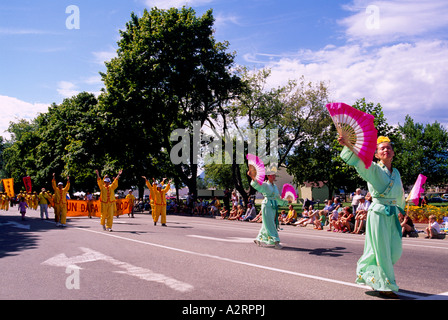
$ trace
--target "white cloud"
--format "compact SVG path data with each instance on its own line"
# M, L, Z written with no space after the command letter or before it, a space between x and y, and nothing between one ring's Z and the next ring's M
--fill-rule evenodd
M355 0L349 5L343 7L354 14L338 22L346 28L346 35L350 41L354 41L372 44L390 43L393 41L402 41L423 36L429 33L440 31L441 28L448 26L448 1L444 0L390 0L386 1L364 0Z
M42 35L53 34L57 34L57 33L36 29L32 29L12 28L6 28L0 27L0 34L5 35Z
M111 49L108 51L92 52L92 53L94 57L94 62L101 65L104 65L105 62L108 61L112 60L113 58L117 57L117 50L115 49Z
M80 91L76 90L76 86L74 83L67 81L60 81L58 84L57 92L62 96L65 98L69 98L73 96L78 94L79 92Z
M386 117L392 124L403 123L407 113L418 122L428 121L432 122L436 120L448 125L448 115L445 111L445 120L440 113L446 101L446 84L448 80L448 41L422 41L414 43L405 43L368 49L362 46L349 44L342 47L328 46L321 50L315 51L305 50L298 53L296 57L286 57L265 64L272 70L269 84L274 87L285 84L288 79L297 79L303 74L306 80L315 82L324 81L329 85L332 100L353 104L357 99L365 97L367 101L371 101L382 105Z
M240 26L242 25L238 16L229 14L230 15L225 15L221 13L218 13L215 17L215 21L214 25L215 29L218 29L224 27L228 24L230 23L233 24Z
M448 115L446 111L446 84L448 80L448 40L443 32L448 26L448 0L390 0L386 1L366 0L353 0L350 5L343 6L352 14L338 23L344 27L346 43L338 47L330 44L319 50L301 50L295 53L284 53L279 56L263 53L245 54L246 61L263 65L271 69L270 85L274 87L286 84L287 79L298 79L303 75L306 80L316 82L323 81L329 85L331 100L352 104L358 99L365 97L368 102L380 103L390 124L404 123L405 116L409 114L415 121L423 123L437 121L448 127ZM379 15L379 21L368 20L378 17L373 14L377 8ZM378 21L378 29L371 28ZM365 12L369 5L372 11Z
M144 2L149 8L156 7L159 9L168 9L172 7L179 8L183 6L191 7L204 5L212 2L214 0L145 0Z
M97 76L92 76L87 78L84 82L87 84L92 85L97 85L102 84L102 79L101 75L95 75Z
M0 102L2 117L0 117L0 135L10 140L10 134L5 132L8 128L11 121L14 122L20 119L24 119L29 120L35 119L38 114L47 112L50 104L36 103L31 103L23 101L13 97L4 96L0 95Z

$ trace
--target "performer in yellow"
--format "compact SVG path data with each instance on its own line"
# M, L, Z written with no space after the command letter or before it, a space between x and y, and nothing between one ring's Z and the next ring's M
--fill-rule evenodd
M144 176L141 177L144 178L147 186L150 192L150 196L149 197L150 201L151 213L154 221L155 220L156 222L155 217L155 203L154 201L155 197L154 188L153 190L151 183L147 180L148 179Z
M101 213L101 224L104 230L108 231L112 231L113 218L116 207L115 190L118 186L118 180L123 170L120 170L117 176L111 184L111 179L106 176L102 181L99 175L98 169L96 170L97 178L97 182L100 189Z
M4 204L3 204L5 212L6 211L10 210L9 209L10 198L7 193L4 193Z
M38 195L36 191L34 191L31 196L31 207L32 209L37 210L38 204Z
M4 203L5 195L4 193L0 193L0 210L4 210Z
M170 186L171 182L170 180L164 189L162 185L163 184L156 184L156 183L153 177L153 183L152 188L155 196L154 200L155 204L155 213L153 217L154 219L154 225L156 225L160 216L161 216L161 220L162 226L166 226L166 193L170 190Z
M3 210L7 210L5 209L6 207L6 193L0 193L0 209Z
M133 219L134 217L134 206L135 198L133 194L132 195L132 190L129 190L128 196L127 194L125 198L127 200L128 204L130 210L128 216L132 216Z
M65 187L64 187L62 182L59 182L56 186L55 173L53 173L52 186L54 190L54 209L55 215L56 225L66 227L67 205L67 193L70 187L69 177L67 177L67 183Z

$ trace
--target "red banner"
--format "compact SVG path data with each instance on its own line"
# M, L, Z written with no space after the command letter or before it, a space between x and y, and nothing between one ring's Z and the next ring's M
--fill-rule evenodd
M22 178L24 179L23 180L25 187L27 193L31 193L32 192L32 188L31 177L27 176Z
M92 216L101 217L101 202L98 200L91 201L83 200L67 200L67 216L71 217L82 216L88 216L90 211ZM126 199L116 199L116 213L113 215L117 215L129 214L130 210L129 201Z

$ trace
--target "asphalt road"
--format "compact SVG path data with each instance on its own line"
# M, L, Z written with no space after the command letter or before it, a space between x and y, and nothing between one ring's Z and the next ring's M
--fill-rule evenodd
M343 234L289 226L283 226L280 235L284 248L280 250L257 247L253 242L261 224L199 217L168 215L168 227L154 226L149 214L139 214L133 219L126 215L114 220L113 232L102 231L98 218L77 217L68 219L68 226L64 228L56 227L52 220L41 220L37 212L30 210L26 221L22 221L13 207L9 212L0 212L0 299L24 300L116 300L218 300L222 301L295 300L383 300L368 288L354 284L356 263L363 251L364 239L362 235ZM422 235L418 238L403 238L403 255L395 267L400 299L448 299L448 241L424 239ZM191 308L185 312L195 312Z

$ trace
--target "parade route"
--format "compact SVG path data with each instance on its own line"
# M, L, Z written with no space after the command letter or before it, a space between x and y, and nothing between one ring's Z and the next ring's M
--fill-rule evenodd
M354 283L356 263L363 250L363 235L343 234L289 226L282 226L280 234L284 248L280 250L258 247L251 241L257 234L260 224L199 217L168 215L168 227L154 226L149 214L137 214L135 218L130 218L126 215L114 220L113 232L103 231L98 218L77 217L68 219L68 227L57 228L52 220L41 220L36 212L31 210L26 221L21 222L19 216L9 212L0 214L0 267L3 271L0 280L0 299L54 299L58 300L127 299L160 300L238 300L243 299L266 300L382 300L379 296L368 288ZM444 240L429 240L420 238L403 238L403 256L396 265L396 278L400 288L399 297L404 300L415 299L447 299L448 268L445 259L448 248L448 242Z

